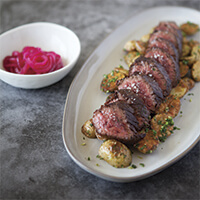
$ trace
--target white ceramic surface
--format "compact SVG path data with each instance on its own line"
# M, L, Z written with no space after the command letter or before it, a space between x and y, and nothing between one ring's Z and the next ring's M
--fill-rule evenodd
M195 87L188 93L194 93L194 96L185 95L185 99L180 100L182 104L181 109L183 117L177 116L174 124L182 129L176 132L172 135L163 143L159 145L158 149L151 154L145 155L138 152L134 152L133 157L133 163L138 167L135 169L116 169L109 165L104 161L96 158L101 142L96 139L91 139L85 138L81 132L81 127L87 119L91 118L94 111L104 103L107 95L100 91L99 87L104 74L109 73L112 69L120 64L126 66L122 60L124 53L122 50L126 41L133 39L138 39L143 35L148 33L150 29L156 25L162 20L172 20L179 24L189 21L191 21L200 25L200 12L191 9L179 7L160 7L147 10L131 18L119 27L103 41L87 60L80 71L75 78L69 90L66 102L63 119L63 140L68 153L75 162L82 168L90 173L107 180L119 182L126 182L133 181L145 178L159 172L181 158L199 141L200 127L200 83L197 83ZM200 35L199 32L193 39L198 39ZM140 163L144 163L145 167L141 167ZM192 102L188 101L192 97ZM86 143L85 147L81 143ZM90 156L90 161L87 160ZM96 165L98 162L99 166Z
M0 79L5 82L13 86L26 89L30 89L41 88L55 83L60 80L67 75L72 68L75 64L80 54L81 49L80 42L77 36L69 29L63 26L51 23L45 22L39 22L23 25L8 31L0 35ZM56 71L50 73L38 75L24 75L11 73L4 70L2 62L5 56L11 55L13 51L21 51L26 46L32 46L39 47L43 50L48 51L53 51L60 55L63 61L64 67Z

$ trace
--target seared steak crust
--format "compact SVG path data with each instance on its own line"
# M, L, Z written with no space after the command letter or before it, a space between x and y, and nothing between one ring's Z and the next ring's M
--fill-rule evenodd
M171 55L170 55L165 51L159 48L155 47L154 47L147 52L146 51L145 57L149 58L153 58L154 59L164 67L168 74L172 82L172 87L175 87L178 83L180 79L180 73L179 66L175 61Z
M135 111L135 115L139 123L139 125L140 131L144 126L149 126L149 119L150 113L146 106L145 105L143 100L136 94L132 91L128 89L120 89L122 90L117 90L108 97L106 102L104 103L107 105L111 104L112 103L118 101L124 101L130 105Z
M142 98L147 108L152 112L154 112L157 107L159 106L163 99L162 89L161 89L156 81L152 78L146 75L142 75L136 74L138 75L134 75L125 78L120 81L118 87L119 90L124 89L129 89L133 91L135 93L141 98Z
M135 116L135 110L132 108L133 107L124 101L117 101L106 105L102 105L101 108L95 111L92 118L94 127L95 127L97 134L101 136L102 138L115 139L122 142L129 144L133 144L144 137L146 135L143 133L140 134L137 130L138 129L139 131L139 124L137 119Z
M136 74L143 74L153 78L158 84L161 89L162 89L164 98L165 97L168 96L171 90L171 80L169 77L169 76L164 67L157 62L153 59L151 58L147 58L143 56L141 56L137 59L136 59L134 63L130 66L129 73L130 76Z

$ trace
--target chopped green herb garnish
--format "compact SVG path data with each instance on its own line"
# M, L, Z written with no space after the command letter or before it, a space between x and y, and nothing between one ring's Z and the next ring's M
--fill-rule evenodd
M180 128L179 128L175 126L174 126L173 130L180 130Z
M106 80L108 77L108 76L109 75L105 74L103 75Z
M144 158L140 156L136 156L140 159L142 159Z
M132 165L127 168L129 169L136 169L138 167L136 165L132 164Z
M188 65L188 61L186 60L184 60L182 61L184 65Z
M101 156L97 155L96 158L100 158L98 159L103 160L103 158Z
M145 167L145 164L144 163L140 163L141 166L144 167Z
M152 130L154 135L154 137L157 133L155 130Z

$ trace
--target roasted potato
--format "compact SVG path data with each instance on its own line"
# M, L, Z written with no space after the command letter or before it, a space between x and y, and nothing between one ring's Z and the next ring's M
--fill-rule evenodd
M128 52L136 50L136 46L135 45L136 41L135 40L131 40L131 41L126 42L124 46L124 51Z
M178 85L174 88L173 87L170 93L170 95L172 95L178 98L181 98L188 92L189 88L187 84L181 79Z
M183 36L182 45L186 44L190 46L188 43L189 42L186 36Z
M146 132L146 136L138 142L135 145L134 143L134 147L144 154L151 153L156 149L157 149L157 148L159 144L160 143L156 132L150 129L148 129L144 132Z
M115 67L115 71L118 73L124 74L126 76L130 75L129 74L129 70L125 69L121 66L120 66L116 68Z
M197 61L200 60L200 44L195 44L192 49L191 52L192 53L188 56L184 57L185 56L181 57L181 59L183 63L191 66L193 64Z
M199 41L197 41L190 39L192 40L187 41L187 44L192 48L195 46L200 44Z
M100 140L104 141L108 139L108 137L107 136L103 136L99 134L96 132L96 137Z
M136 59L140 56L140 53L136 51L132 51L128 53L124 56L124 59L128 66L130 66L135 60Z
M124 51L128 52L135 51L139 52L140 54L144 54L146 47L146 43L141 40L133 40L126 42L126 44L124 46Z
M96 132L92 122L92 119L88 120L87 120L84 124L81 129L82 133L89 138L96 138L96 133L95 135Z
M124 168L130 165L132 161L132 156L131 152L125 145L118 141L113 139L108 139L110 140L107 140L100 146L99 153L98 153L100 157L106 161L106 162L114 167L119 168Z
M194 45L191 52L191 57L192 55L195 59L195 61L196 61L200 60L200 44L196 44L198 45Z
M198 60L198 61L194 63L191 70L191 74L194 81L195 80L197 82L199 82L200 80L200 60Z
M150 34L145 34L147 35L143 35L141 38L141 41L145 43L147 43L150 37Z
M126 70L121 66L117 68L116 68L110 73L106 75L104 75L104 77L101 83L100 87L103 92L107 93L112 92L117 89L117 81L126 77L128 73L128 70Z
M192 79L188 77L184 77L182 80L185 82L189 89L189 90L192 89L195 85L194 79L193 81Z
M182 48L182 57L187 56L189 55L192 49L188 44L183 43Z
M158 114L153 117L151 121L151 126L152 130L156 133L160 141L160 142L164 142L167 138L168 137L173 133L174 126L174 122L172 117L167 114L163 113L164 114Z
M139 40L135 42L135 46L136 50L137 51L141 54L143 55L145 53L146 47L146 43L142 41Z
M161 104L157 110L156 109L156 114L160 114L164 113L173 118L177 116L180 110L181 104L180 99L171 95L169 95Z
M180 28L185 34L189 36L189 35L193 35L199 30L199 26L196 24L188 21L188 22L181 25Z
M183 63L184 62L179 62L180 70L180 74L181 78L186 76L189 71L189 66Z

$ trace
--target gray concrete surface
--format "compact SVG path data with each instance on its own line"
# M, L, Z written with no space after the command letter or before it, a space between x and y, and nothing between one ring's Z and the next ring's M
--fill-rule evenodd
M137 199L200 199L200 195L199 191L200 187L200 158L199 143L185 156L179 161L163 171L149 178L139 181L125 184L109 182L91 175L80 168L75 164L66 152L62 139L62 120L65 102L69 87L74 77L89 55L108 34L129 17L146 9L151 7L169 5L176 5L194 8L200 11L200 5L199 0L132 0L69 0L65 1L47 0L20 0L16 1L12 0L1 0L0 20L1 18L0 33L20 25L32 22L43 21L54 22L68 27L74 31L80 39L82 48L80 58L73 70L61 81L51 86L42 89L34 90L28 90L18 89L0 81L0 165L1 176L0 191L0 199L4 200L13 199L59 199Z

